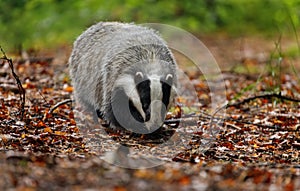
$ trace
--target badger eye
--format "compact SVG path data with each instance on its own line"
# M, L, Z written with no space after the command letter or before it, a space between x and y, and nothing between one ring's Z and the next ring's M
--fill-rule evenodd
M142 72L136 72L135 76L134 77L135 82L137 83L143 80L144 78L144 76Z
M171 74L167 74L165 79L168 84L171 85L173 82L173 75Z

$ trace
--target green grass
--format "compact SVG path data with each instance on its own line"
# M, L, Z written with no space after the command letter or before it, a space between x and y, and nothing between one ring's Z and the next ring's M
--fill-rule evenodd
M130 0L126 1L122 0L89 0L85 1L77 0L1 0L0 5L0 44L6 49L14 49L15 47L32 48L54 47L59 44L70 43L84 30L93 23L100 21L109 21L114 20L128 22L144 23L153 22L164 23L180 27L191 32L198 34L210 34L216 32L224 32L231 35L251 35L254 33L262 33L266 35L270 35L277 34L278 29L284 32L297 31L300 24L299 14L300 4L299 0L234 0L215 0L213 1L201 0L192 1L188 0L164 0L160 1L156 0Z

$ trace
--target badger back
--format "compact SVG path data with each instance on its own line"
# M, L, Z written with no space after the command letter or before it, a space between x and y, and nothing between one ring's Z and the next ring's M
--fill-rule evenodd
M154 98L163 100L167 108L170 101L173 97L172 86L176 87L176 63L170 51L164 42L155 31L144 27L137 26L132 24L110 23L98 23L90 28L79 37L74 44L74 49L69 61L71 77L75 88L75 98L86 105L96 110L99 110L107 120L117 123L121 119L115 119L119 112L124 112L121 105L125 103L128 105L128 100L132 102L134 110L129 112L138 114L136 115L144 119L140 121L145 121L147 111L143 107L151 102ZM119 103L115 106L120 107L117 111L113 111L112 102ZM164 112L159 113L159 118L162 118ZM172 79L172 84L167 87L170 79ZM151 111L156 110L153 105ZM129 117L121 113L120 116Z

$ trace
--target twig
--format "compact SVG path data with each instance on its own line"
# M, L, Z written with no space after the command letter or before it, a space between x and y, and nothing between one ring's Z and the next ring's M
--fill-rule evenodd
M231 123L225 122L226 125L232 127L237 130L241 130L241 128L236 125L235 125Z
M56 109L60 106L70 102L74 102L73 101L72 99L66 99L68 100L64 100L60 102L59 102L52 107L48 112L48 114L52 114L54 111Z
M188 115L190 116L187 118L181 117L183 118L165 120L164 123L164 124L168 125L173 124L184 122L189 122L193 120L197 120L195 121L202 120L211 120L211 122L217 122L221 120L226 122L230 121L242 124L251 125L253 125L262 128L266 131L266 129L274 131L284 131L295 132L299 130L293 130L285 128L283 128L277 125L268 125L256 123L253 122L240 119L235 119L229 116L227 117L221 117L213 115L213 116L206 113L201 113L203 114L195 114L192 116ZM234 128L238 130L240 129L238 128L240 127L236 126ZM233 127L233 124L230 124L232 127ZM229 123L227 123L228 126Z
M164 124L168 125L173 124L184 122L182 123L188 123L192 121L199 120L200 118L202 119L211 120L213 117L211 115L204 112L203 112L200 114L193 113L187 114L179 118L168 119L164 121Z
M226 108L231 107L236 107L249 102L253 100L258 99L265 98L270 99L274 97L279 99L295 102L300 102L300 100L298 99L293 98L281 95L282 94L272 93L271 94L267 94L261 95L256 96L245 99L239 102L225 105Z
M25 91L20 80L18 76L14 71L14 67L13 64L12 59L7 57L4 51L0 45L0 49L3 55L4 56L0 59L2 59L8 62L9 65L11 69L12 74L15 79L17 83L18 88L20 93L21 107L21 113L20 120L22 121L24 116L25 110Z

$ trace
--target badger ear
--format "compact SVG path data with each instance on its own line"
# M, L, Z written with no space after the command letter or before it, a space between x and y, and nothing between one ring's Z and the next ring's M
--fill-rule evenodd
M143 80L144 76L142 72L136 72L135 76L135 80L136 82L141 81Z
M171 74L167 74L166 77L166 79L165 79L168 84L171 85L172 85L173 79L173 75Z

